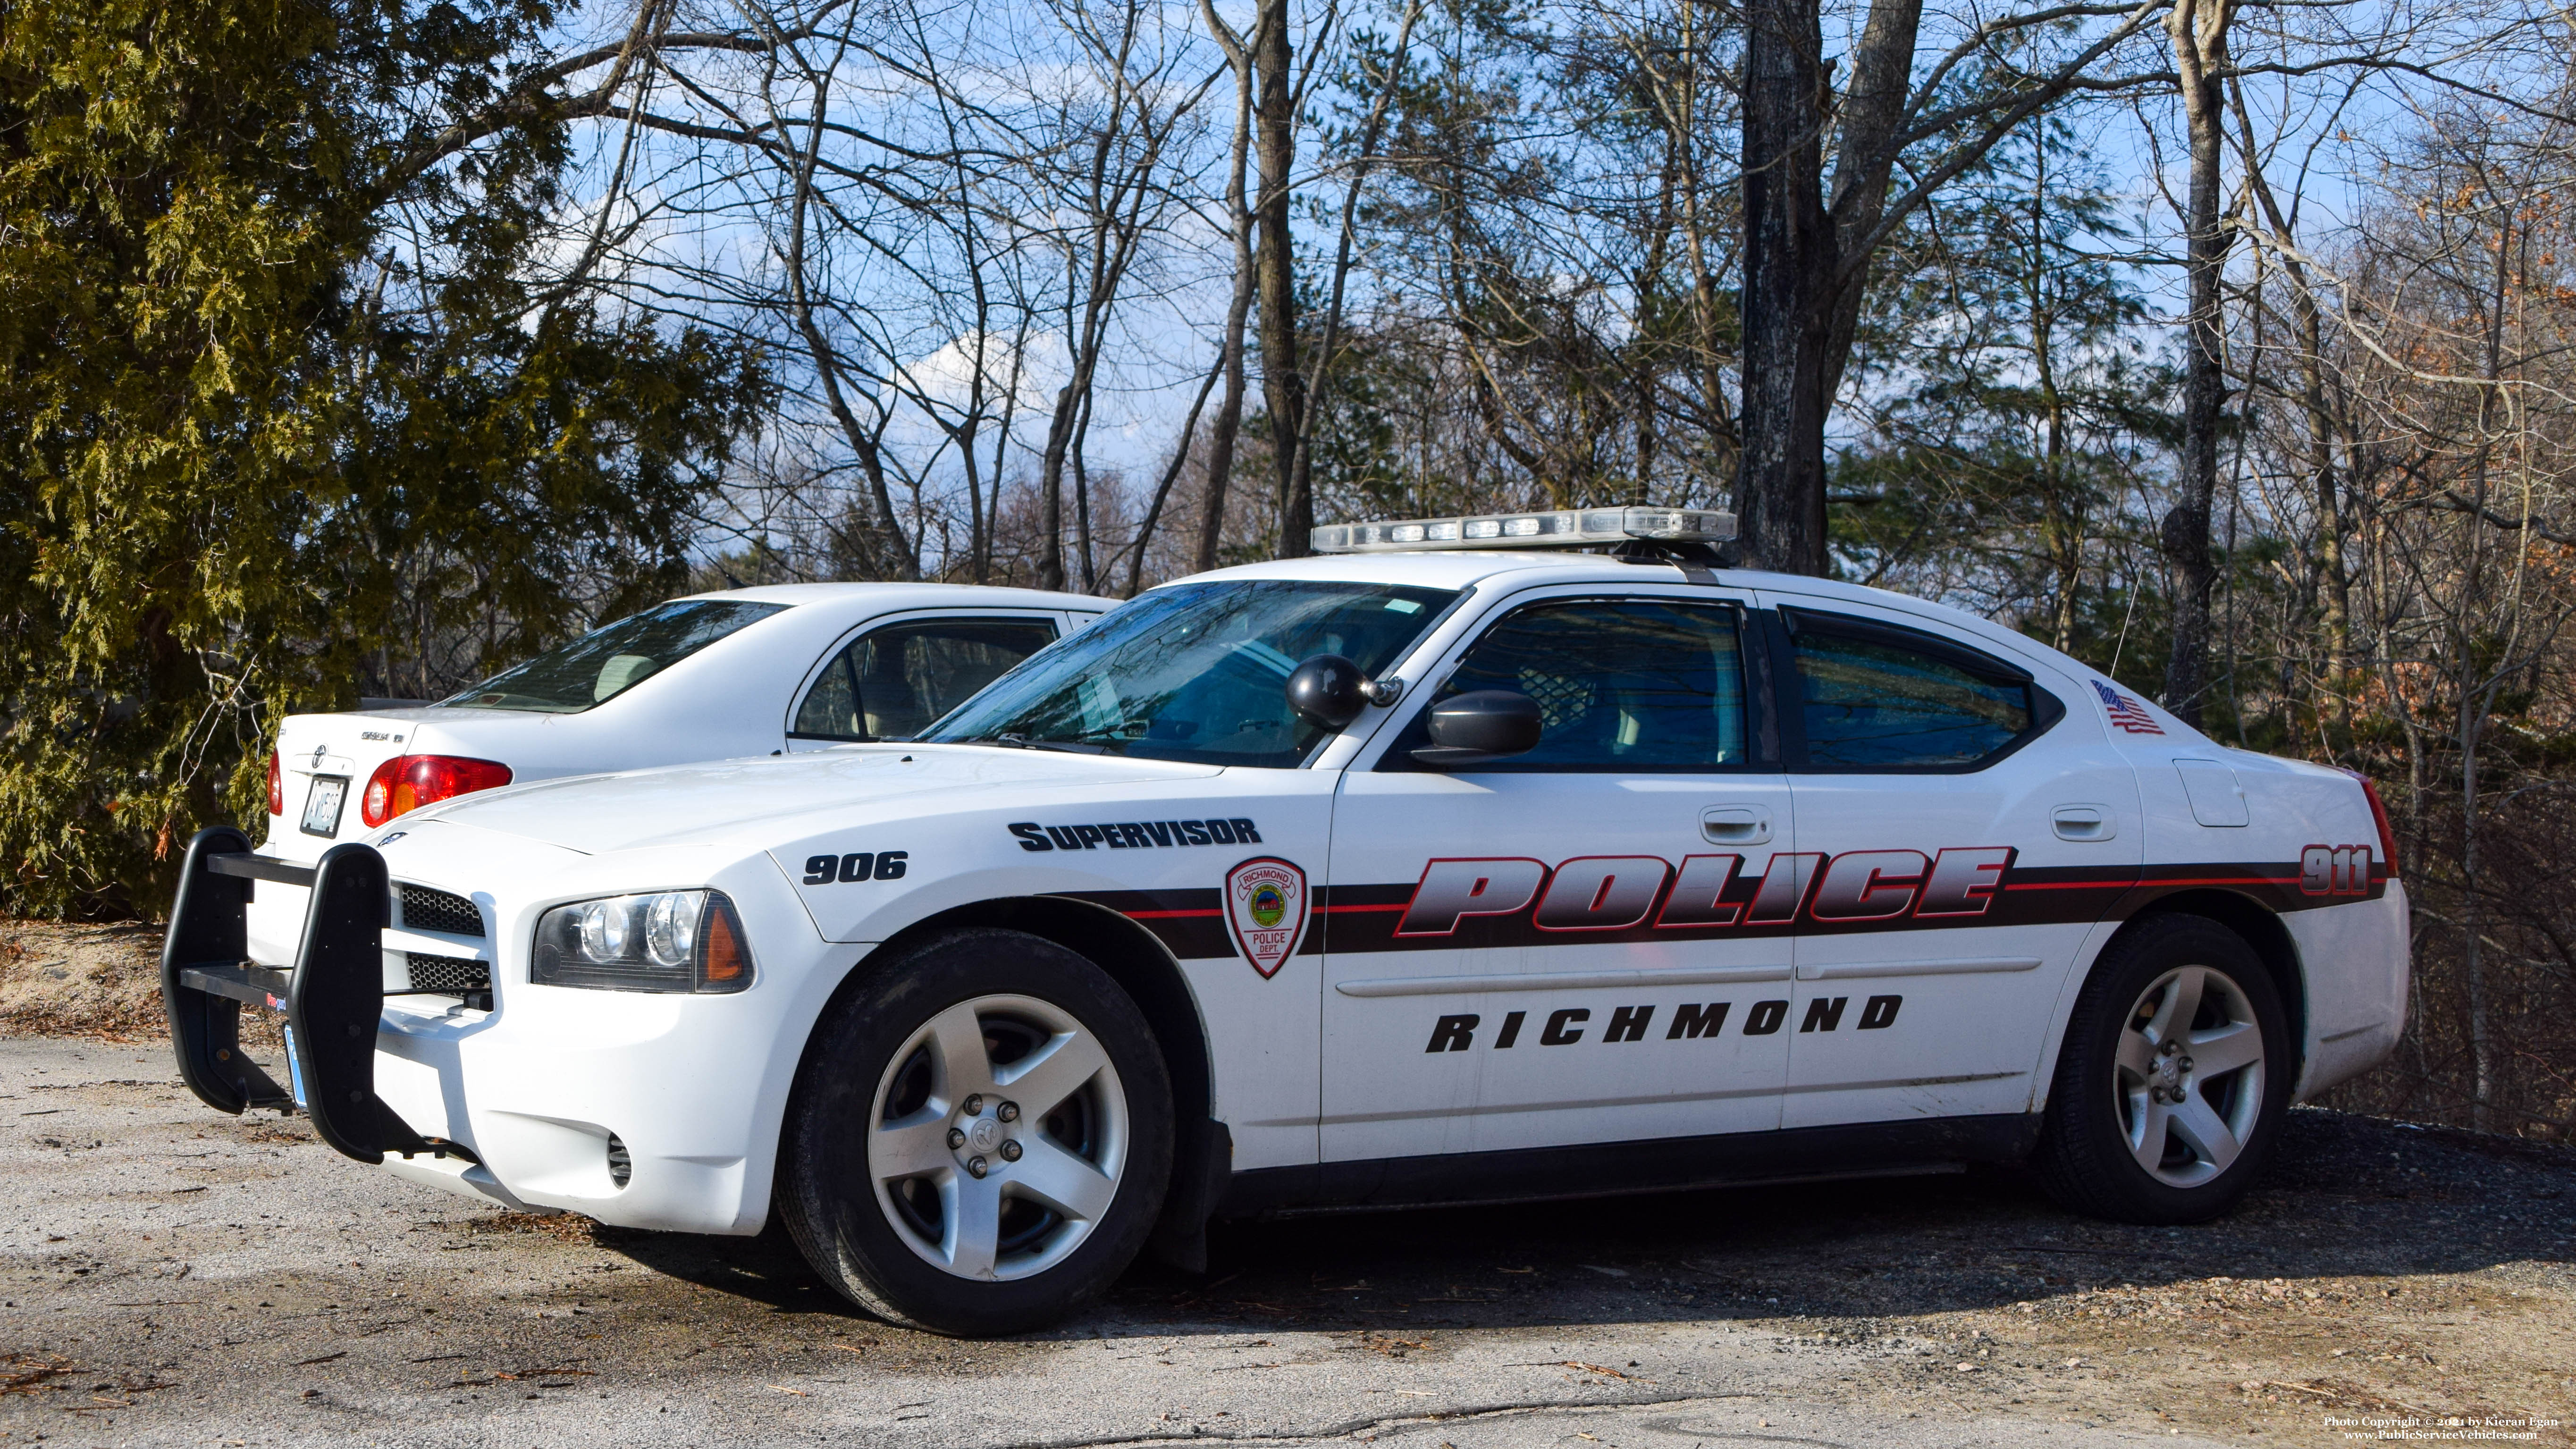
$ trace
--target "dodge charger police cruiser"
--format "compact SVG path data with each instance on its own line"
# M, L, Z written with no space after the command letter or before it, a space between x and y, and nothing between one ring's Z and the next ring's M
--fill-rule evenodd
M2375 1062L2397 1038L2408 985L2406 914L2386 821L2367 782L2336 770L2225 749L2078 661L1962 612L1860 586L1711 567L1726 515L1631 507L1322 528L1319 557L1220 571L1153 589L1021 664L913 739L508 787L434 804L299 866L218 828L193 842L163 961L175 1041L187 1083L218 1110L299 1105L340 1152L460 1193L644 1228L747 1235L777 1216L822 1276L871 1312L953 1334L1006 1333L1048 1322L1103 1289L1143 1249L1191 1263L1210 1219L1319 1208L1592 1194L2026 1161L2073 1208L2130 1221L2183 1224L2222 1213L2261 1171L2289 1108ZM291 960L247 951L244 903L281 886L310 892ZM285 1014L283 1082L240 1050L241 1004ZM410 987L474 971L489 996Z

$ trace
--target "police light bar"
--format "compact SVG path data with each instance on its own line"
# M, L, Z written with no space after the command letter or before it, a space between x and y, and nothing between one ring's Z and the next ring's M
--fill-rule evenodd
M1726 511L1630 506L1319 526L1312 533L1311 546L1318 554L1516 547L1571 547L1625 543L1633 540L1716 543L1734 539L1737 531L1735 515Z

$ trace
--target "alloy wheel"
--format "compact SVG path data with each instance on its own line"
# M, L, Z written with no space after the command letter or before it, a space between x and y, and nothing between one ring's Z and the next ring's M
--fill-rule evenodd
M2223 1174L2242 1154L2260 1118L2264 1101L2266 1062L2261 1024L2244 990L2225 971L2188 964L2162 973L2139 995L2123 1023L2113 1073L2118 1118L2132 1156L2154 1178L2173 1187L2193 1188Z
M1073 1252L1100 1222L1116 1197L1132 1133L1125 1093L1103 1044L1077 1018L1042 1000L1019 995L991 995L957 1003L927 1021L894 1055L876 1090L866 1140L868 1175L889 1223L913 1252L934 1266L962 1278L1003 1282L1041 1273Z

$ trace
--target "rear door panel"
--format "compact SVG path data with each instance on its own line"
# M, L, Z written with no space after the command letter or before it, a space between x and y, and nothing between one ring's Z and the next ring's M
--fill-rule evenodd
M2136 882L2145 837L2134 774L2069 682L2029 660L2005 660L2032 670L2036 683L2066 706L2064 715L2035 738L1983 767L1882 773L1835 772L1830 766L1792 767L1801 849L1826 857L1799 930L1784 1127L2030 1111L2041 1094L2034 1076L2064 989L2094 925ZM1789 707L1799 704L1797 670L1788 667L1782 688ZM1864 608L1836 605L1836 609L1867 620Z

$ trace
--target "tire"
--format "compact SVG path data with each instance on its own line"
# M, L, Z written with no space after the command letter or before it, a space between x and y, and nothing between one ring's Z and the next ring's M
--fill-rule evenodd
M788 1111L777 1205L799 1250L820 1275L870 1314L947 1335L977 1337L1023 1332L1055 1322L1103 1292L1134 1259L1158 1216L1169 1179L1174 1115L1165 1064L1143 1016L1123 990L1090 960L1037 936L977 928L944 934L869 966L825 1013L809 1046Z
M2049 1193L2069 1209L2113 1220L2158 1225L2205 1222L2226 1212L2259 1177L2282 1130L2297 1067L2285 1007L2269 972L2240 936L2208 918L2177 914L2142 921L2115 941L2078 996L2059 1058L2036 1166ZM2187 1008L2190 1019L2178 1030L2173 1017Z

